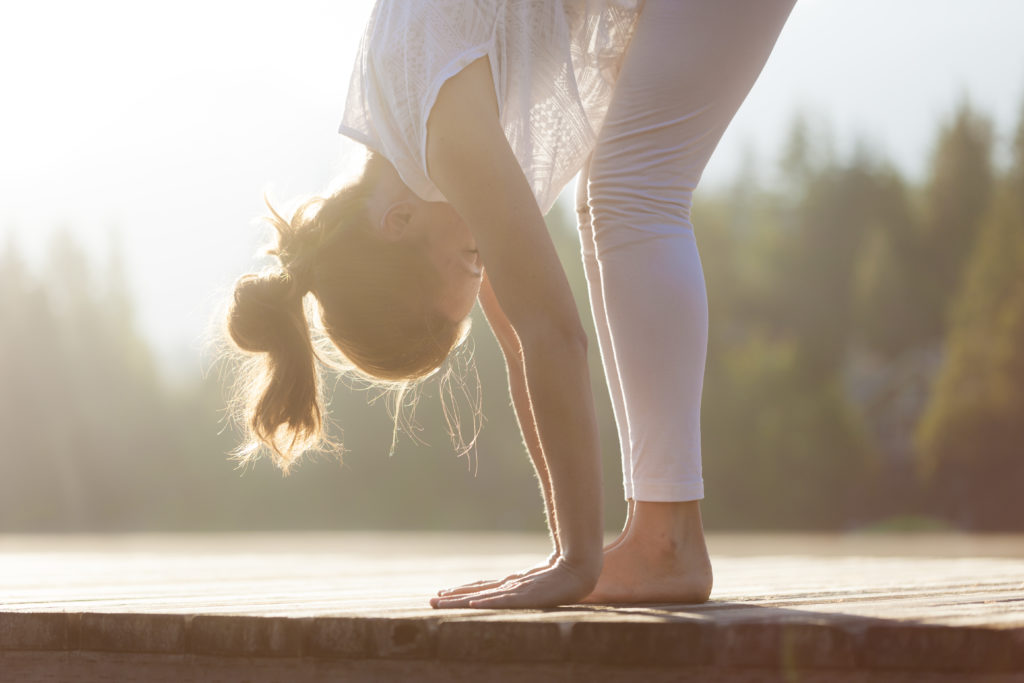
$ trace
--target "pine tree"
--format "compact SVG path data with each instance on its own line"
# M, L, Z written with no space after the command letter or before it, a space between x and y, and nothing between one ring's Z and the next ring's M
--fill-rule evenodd
M871 219L865 224L869 231L855 265L853 298L854 302L852 339L857 345L882 358L891 360L929 340L930 323L922 313L920 302L925 295L926 278L921 275L927 268L927 251L922 245L919 236L918 220L911 207L910 194L901 177L892 170L881 170L875 174L875 190L871 199Z
M931 164L931 176L925 189L921 241L926 259L926 267L916 269L916 275L923 283L921 304L927 337L939 340L944 334L948 323L950 301L961 287L967 257L971 252L990 201L993 187L993 170L991 158L992 134L989 120L976 113L965 99L961 104L952 121L940 132Z
M1021 191L1024 174L1024 117L1017 138L1015 165L1008 177L1001 182L968 263L962 285L953 302L947 340L947 354L915 436L920 456L920 470L932 487L939 509L967 527L984 529L1019 528L1024 515L1024 413L1024 196Z

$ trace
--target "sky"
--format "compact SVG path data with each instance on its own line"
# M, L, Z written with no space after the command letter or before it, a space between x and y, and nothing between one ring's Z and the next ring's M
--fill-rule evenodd
M12 240L32 261L41 261L54 234L64 230L100 259L114 238L121 241L142 327L162 357L200 367L197 354L212 315L237 276L259 264L255 248L268 234L257 223L264 193L287 208L299 196L324 191L337 176L353 169L361 150L336 134L355 49L371 4L364 0L293 0L289 2L205 0L153 3L122 0L5 2L0 13L0 245ZM964 98L995 122L997 158L1001 158L1024 107L1024 4L1018 0L799 0L768 63L709 164L701 186L723 187L753 159L767 178L795 114L801 111L815 129L827 133L840 153L866 142L912 179L921 180L938 129Z

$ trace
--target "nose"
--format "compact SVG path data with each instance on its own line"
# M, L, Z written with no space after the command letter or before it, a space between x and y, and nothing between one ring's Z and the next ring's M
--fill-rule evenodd
M482 275L482 262L479 253L475 248L471 250L464 250L463 254L464 256L464 264L469 272L478 277Z

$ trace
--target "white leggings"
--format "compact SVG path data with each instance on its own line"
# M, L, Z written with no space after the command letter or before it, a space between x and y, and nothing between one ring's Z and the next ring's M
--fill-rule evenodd
M621 446L625 497L643 501L686 501L704 498L701 464L700 407L708 337L708 310L704 276L690 216L691 196L716 145L762 69L795 0L646 0L620 73L613 98L591 159L580 178L577 202L582 253L592 309Z

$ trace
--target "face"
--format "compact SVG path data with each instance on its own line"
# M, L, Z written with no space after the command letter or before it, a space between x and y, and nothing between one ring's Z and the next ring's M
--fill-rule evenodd
M483 268L471 231L456 211L448 203L417 201L411 217L411 233L419 235L424 242L426 254L442 277L442 294L438 306L440 311L454 322L462 320L468 316L478 296L482 280Z
M378 227L385 239L396 241L414 240L422 244L427 256L442 278L442 293L436 307L450 320L458 323L468 316L476 300L482 281L482 265L471 231L451 205L445 202L426 202L406 187L393 167L388 164L380 169L375 188L368 204L371 219Z

